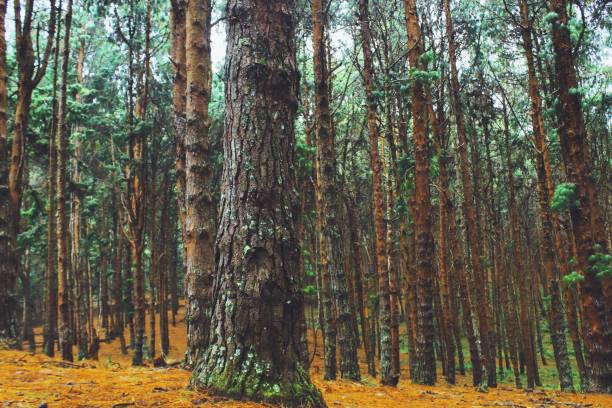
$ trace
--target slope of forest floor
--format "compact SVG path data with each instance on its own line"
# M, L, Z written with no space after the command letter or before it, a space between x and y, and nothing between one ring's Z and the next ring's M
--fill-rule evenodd
M190 373L176 366L159 368L148 367L130 368L130 356L121 354L119 342L101 343L98 361L86 360L71 364L47 357L40 353L40 329L36 329L39 353L33 354L23 351L0 350L0 407L37 407L41 406L74 408L95 407L190 407L194 406L227 407L261 407L266 405L226 400L191 391L186 388ZM397 388L379 386L376 379L366 376L361 383L342 381L323 381L323 364L320 343L311 368L313 381L323 393L329 407L535 407L612 407L612 396L597 394L572 394L549 390L522 391L505 384L485 392L479 392L469 385L470 376L458 376L458 385L448 387L440 376L439 385L431 387L413 385L407 379L407 372L402 371L402 380ZM185 348L185 324L181 321L174 327L170 327L171 349L168 362L179 362ZM362 372L366 373L366 367L363 363Z

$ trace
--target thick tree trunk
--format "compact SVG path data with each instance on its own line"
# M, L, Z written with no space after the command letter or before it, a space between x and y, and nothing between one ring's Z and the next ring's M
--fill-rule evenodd
M292 407L324 407L325 403L302 365L302 326L297 324L303 308L303 294L298 285L299 248L295 226L299 209L294 182L294 121L297 104L298 81L294 40L296 19L294 2L275 0L230 0L227 6L228 32L225 94L226 98L224 153L225 164L222 179L219 227L216 246L217 259L209 346L200 353L191 381L194 387L206 389L209 393L269 402Z
M580 298L585 323L583 336L585 347L589 355L592 368L592 387L594 391L612 393L612 319L610 311L612 300L612 278L608 276L602 278L598 277L592 260L597 258L597 253L608 254L606 235L597 202L595 181L591 174L584 120L579 93L574 91L578 86L576 71L574 64L573 48L568 25L567 0L549 0L549 9L557 15L552 24L552 39L555 58L556 76L559 102L557 106L559 126L559 136L567 180L575 186L575 199L579 205L570 205L570 212L576 249L576 269L584 278Z
M212 291L214 268L215 209L212 190L211 141L208 132L209 125L208 108L210 96L209 81L211 73L210 44L211 5L210 0L189 0L186 12L186 124L185 141L186 163L186 227L185 231L186 281L188 340L186 361L190 366L200 359L198 355L206 350L209 338L210 323L212 304Z
M433 278L435 271L432 264L434 243L431 228L432 207L429 186L429 150L427 128L427 101L424 83L415 76L412 80L412 103L413 137L415 160L415 212L414 222L416 245L416 254L417 293L418 307L416 347L417 359L413 380L418 384L433 385L436 380L436 370L433 349L434 328L433 323L434 318L433 301ZM417 71L424 71L428 68L422 63L423 41L417 13L416 0L404 0L408 38L408 56L411 69Z

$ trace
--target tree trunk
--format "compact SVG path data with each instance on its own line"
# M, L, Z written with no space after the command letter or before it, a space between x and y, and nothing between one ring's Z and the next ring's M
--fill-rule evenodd
M525 262L520 231L513 173L514 169L512 161L512 150L510 150L510 132L507 115L504 104L504 120L506 168L507 173L508 193L508 202L510 217L512 243L511 247L515 266L511 268L514 272L517 282L521 282L518 289L519 294L520 326L521 336L527 371L527 387L531 389L535 386L535 361L533 357L534 353L532 346L530 335L529 302L529 286L522 283L530 280L528 266ZM525 276L518 275L523 273Z
M36 349L35 342L32 317L34 312L34 308L32 296L32 284L30 274L30 256L29 249L26 249L24 255L24 261L21 267L20 276L22 285L23 295L22 324L21 330L22 330L21 342L27 342L29 351L34 353Z
M434 112L430 95L428 95L428 110L435 141L436 154L438 155L438 175L439 189L438 209L439 213L438 228L438 249L439 267L438 271L440 286L443 320L440 325L447 328L444 338L446 356L445 377L448 384L455 384L455 346L454 342L455 322L452 309L454 293L452 289L450 272L448 262L448 222L447 200L450 200L449 180L447 166L449 157L446 152L448 141L447 133L442 129L445 121L442 102L439 102L437 118ZM459 311L455 311L456 316Z
M535 68L532 44L532 36L531 21L529 15L529 7L526 0L520 0L521 30L529 78L529 93L531 101L531 110L533 133L535 145L536 163L536 170L538 185L538 193L540 209L540 220L542 227L542 252L543 264L546 276L546 284L550 298L548 318L556 365L559 376L561 391L573 391L572 372L567 350L565 331L565 320L563 314L563 307L560 290L558 273L556 269L553 245L553 229L551 216L549 191L547 185L544 152L548 148L545 133L538 83Z
M132 366L139 366L143 364L143 353L145 330L145 289L143 263L145 216L145 183L145 136L142 129L138 129L133 126L130 113L129 122L129 148L128 154L130 161L127 171L129 204L128 208L129 212L129 240L131 256L131 264L133 273L134 337L134 347L132 361ZM142 85L139 91L139 98L135 106L134 115L139 124L146 120L148 102L151 49L151 0L146 0L145 42Z
M418 384L431 385L435 384L436 376L435 360L433 349L434 326L433 293L433 277L435 272L432 264L434 243L431 228L431 197L429 187L429 150L427 128L427 102L424 83L415 76L412 80L412 103L413 137L415 160L415 212L414 222L416 245L416 251L417 297L418 301L417 312L417 333L416 350L417 354L416 369L413 380ZM410 66L413 71L426 71L427 67L422 63L421 55L423 51L422 36L417 15L416 0L404 0L408 38L408 55Z
M381 171L381 161L379 155L376 103L373 92L373 69L368 4L368 0L359 0L359 14L362 49L364 60L363 75L366 95L368 114L367 119L369 134L371 166L372 170L374 226L375 258L379 287L379 295L380 353L380 366L381 384L395 386L399 380L399 374L393 372L392 355L391 322L389 279L387 264L387 254L385 242Z
M373 378L376 375L374 351L370 345L371 341L370 336L371 335L368 326L368 310L366 302L368 294L364 286L364 282L361 251L361 242L358 227L359 225L356 217L355 210L357 206L356 202L347 201L346 204L347 215L349 226L350 237L354 267L354 272L356 300L357 309L360 317L360 321L362 338L362 342L366 356L368 368L368 372Z
M612 297L612 278L608 276L599 279L595 266L598 255L608 254L604 224L599 217L595 181L591 174L583 115L579 93L574 91L578 86L576 71L574 64L573 47L568 26L567 0L549 0L549 9L557 15L552 24L552 40L555 57L556 75L559 102L557 106L559 126L559 136L567 180L575 186L574 199L579 205L570 205L570 214L576 246L576 269L584 278L580 299L585 322L583 337L586 350L589 354L592 368L592 385L593 391L612 393L612 327L610 313Z
M24 12L21 11L21 1L14 0L15 40L15 54L18 70L17 92L12 143L10 147L10 158L6 130L7 105L3 100L0 108L4 129L0 129L0 191L0 246L1 251L0 262L0 338L4 338L15 344L18 337L18 302L16 289L19 267L19 255L17 242L20 226L20 216L23 187L23 170L26 157L26 138L30 105L32 100L32 92L44 76L55 37L55 1L51 0L47 40L43 53L34 54L32 35L34 8L33 1L29 1ZM5 27L6 1L0 2L2 26L2 39L0 43L1 62L4 72L2 83L6 84L6 48ZM6 88L5 84L0 86Z
M56 240L56 179L57 175L56 134L56 129L58 110L57 88L61 24L58 20L55 42L54 58L52 76L52 116L49 131L49 153L47 179L48 194L47 227L47 258L45 274L45 312L43 328L43 352L50 357L55 356L55 344L57 337L58 303L57 297L56 252L57 245ZM61 13L61 5L57 13Z
M478 237L476 214L474 206L474 196L467 150L467 141L463 111L460 98L460 87L458 76L456 60L454 32L450 7L450 0L444 0L444 6L446 18L446 30L451 73L451 100L457 128L458 144L457 148L459 155L460 173L464 196L463 203L463 211L466 216L465 220L469 247L471 264L476 283L475 290L482 298L473 300L476 305L480 338L482 346L482 360L483 377L479 380L492 380L486 375L486 371L492 366L495 370L495 357L490 346L490 341L493 337L490 322L491 313L488 309L489 302L485 299L486 289L486 282L482 264L481 254Z
M172 195L166 183L164 186L165 198L161 213L161 228L159 237L157 239L161 248L161 259L160 266L158 270L158 279L157 283L159 308L159 326L162 358L166 358L169 352L168 310L167 297L168 299L167 282L167 271L174 266L170 262L171 257L170 251L175 249L170 245L175 242L171 239L166 239L170 234L174 234L170 230L173 225L170 220L169 212L170 202Z
M326 256L322 258L323 275L331 278L333 298L335 301L337 338L340 351L340 371L342 378L359 381L361 377L359 370L355 333L349 300L345 273L342 267L342 260L337 256L334 246L341 240L338 222L338 182L336 176L336 163L334 138L329 102L329 79L325 38L325 33L327 21L327 2L320 0L312 0L313 44L313 61L315 84L315 126L319 160L318 175L321 192L321 247ZM328 373L326 364L326 378L331 379L335 378L335 367ZM330 332L326 324L326 335Z
M294 28L296 22L294 1L267 0L229 0L228 7L224 157L225 163L222 179L219 226L216 247L217 259L209 347L202 351L191 378L192 386L205 389L210 393L261 401L294 407L324 407L325 403L301 363L301 325L296 324L302 312L303 294L297 283L299 248L295 226L299 207L294 182L294 120L297 107L298 78L295 55Z
M12 339L16 338L16 300L11 289L11 283L14 265L14 245L9 232L10 224L9 179L7 127L8 92L7 83L6 50L7 46L5 32L5 20L7 4L6 0L0 0L0 255L0 300L0 337Z
M56 192L57 254L58 276L58 290L59 310L58 333L60 350L62 359L69 361L73 361L72 346L73 337L70 322L70 304L68 274L69 264L67 235L68 231L66 212L66 182L67 160L68 126L66 122L67 106L67 91L68 69L70 50L70 38L72 14L72 0L68 0L65 16L65 31L62 49L61 83L58 110L58 118L56 132L57 169Z
M179 217L181 228L181 238L185 243L186 221L185 209L186 173L185 138L186 122L185 114L186 104L186 15L187 0L171 0L170 16L171 34L171 57L173 65L173 72L172 93L174 136L176 148L176 159L175 163L176 175L177 204ZM185 252L183 249L183 262L186 263Z
M206 350L209 338L210 323L212 304L212 291L214 271L215 208L212 189L211 142L208 130L209 126L208 107L210 96L209 81L211 73L210 50L210 24L211 4L209 0L190 0L187 5L186 18L186 125L185 140L186 162L186 228L185 233L186 281L188 340L186 361L190 366L200 359L198 354Z

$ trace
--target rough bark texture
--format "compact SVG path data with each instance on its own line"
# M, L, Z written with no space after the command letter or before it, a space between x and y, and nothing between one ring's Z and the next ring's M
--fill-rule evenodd
M334 245L341 241L338 223L338 181L336 175L336 164L334 135L330 125L332 120L330 112L329 97L329 91L330 85L327 60L326 39L327 2L320 0L312 0L313 44L313 64L315 83L315 125L319 159L318 175L321 191L321 246L325 246L326 252L326 263L320 266L328 270L323 273L330 275L332 282L332 291L337 313L336 322L337 338L340 351L340 377L357 381L361 379L357 355L357 344L348 293L347 282L342 263L334 250ZM333 374L326 371L326 377ZM328 333L327 324L324 333Z
M379 287L380 361L380 370L381 384L396 386L400 376L394 375L391 359L392 354L391 333L391 319L388 270L387 265L387 257L385 241L381 170L381 161L379 156L377 119L376 104L373 93L373 69L368 4L368 0L359 0L359 14L362 49L364 60L363 75L365 86L368 113L367 119L369 134L373 191L373 202L376 264Z
M190 0L187 5L186 20L186 76L187 80L185 149L186 157L186 193L185 197L186 211L185 236L187 313L186 317L188 326L188 348L186 354L187 363L191 365L199 359L198 353L203 352L208 344L210 316L212 305L211 293L213 280L214 266L215 211L212 188L211 143L208 132L209 124L208 110L209 98L209 80L211 72L210 53L210 28L211 4L209 0Z
M565 321L563 313L563 305L561 297L558 273L556 269L553 242L553 229L551 216L549 191L547 185L544 153L548 146L545 133L540 96L533 55L531 20L529 16L529 7L526 0L520 0L521 31L528 71L532 124L536 158L536 170L538 185L538 194L540 209L540 220L542 228L542 241L541 250L546 278L545 284L550 297L548 316L551 337L561 389L565 391L573 391L572 371L568 355L565 333Z
M570 214L576 246L576 271L584 276L580 298L584 321L583 330L584 345L589 355L592 369L592 387L594 391L612 392L612 318L610 313L612 294L612 278L608 276L602 279L597 276L589 259L596 253L608 253L604 223L599 219L595 182L591 174L584 120L579 92L574 92L578 85L574 64L573 47L568 26L567 0L549 0L549 8L557 17L552 24L553 42L559 102L557 106L559 126L559 136L566 175L569 182L575 184L575 198L577 205L570 205Z
M294 224L299 210L294 176L294 120L297 107L298 80L296 66L294 36L295 21L293 1L267 0L229 0L227 7L226 113L225 118L224 153L225 164L222 177L219 226L216 247L216 274L213 292L213 308L209 346L201 355L192 375L191 384L210 393L263 401L289 406L324 407L325 403L301 363L302 334L299 319L303 305L303 296L298 284L299 247Z
M432 262L433 258L433 236L431 230L431 196L429 188L429 150L427 128L427 100L425 90L425 84L415 75L412 79L412 105L413 137L415 161L415 213L414 222L416 245L417 300L417 331L416 344L417 360L413 379L417 384L433 385L436 380L436 370L433 343L434 331L433 322L434 318L433 303L433 279L435 272ZM408 53L410 66L413 71L423 71L428 69L422 62L421 55L423 51L422 36L417 13L416 0L404 0L408 38Z

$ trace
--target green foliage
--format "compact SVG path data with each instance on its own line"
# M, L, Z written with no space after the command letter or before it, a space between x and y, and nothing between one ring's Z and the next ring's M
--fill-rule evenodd
M303 288L303 293L306 295L312 295L316 294L317 290L315 286L313 285L308 285Z
M576 185L572 183L561 183L556 187L550 206L551 210L557 213L567 210L573 207L577 207L579 203L576 199Z
M420 61L426 65L426 66L431 62L432 62L435 56L433 50L430 50L425 52L419 56Z
M574 285L579 282L583 282L585 278L584 277L584 276L573 270L570 274L566 275L562 278L565 283L569 285Z
M612 256L601 251L601 246L597 245L595 248L595 252L589 256L588 260L589 266L589 271L595 274L597 278L602 279L612 277Z
M555 22L559 19L559 15L555 12L552 11L548 13L543 17L544 22L551 24Z
M426 71L415 69L414 68L410 70L410 78L414 80L419 81L426 83L430 83L436 81L440 79L440 72L435 70L431 71L426 70Z

